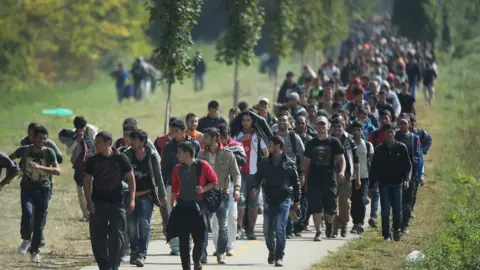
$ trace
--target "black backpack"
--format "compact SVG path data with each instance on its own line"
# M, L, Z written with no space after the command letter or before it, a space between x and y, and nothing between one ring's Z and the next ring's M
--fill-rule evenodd
M203 200L199 201L200 210L208 214L212 214L216 212L220 206L220 205L222 201L222 191L219 187L215 187L210 190L203 193L205 195L204 196ZM202 162L201 160L197 160L195 166L196 166L196 170L197 182L199 186L199 182L202 171Z

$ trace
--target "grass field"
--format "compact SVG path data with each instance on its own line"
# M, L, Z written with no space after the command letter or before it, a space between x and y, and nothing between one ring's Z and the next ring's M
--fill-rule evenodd
M444 223L444 211L447 181L446 175L441 172L441 166L448 166L445 161L445 150L443 141L446 130L442 127L445 123L445 111L441 111L444 100L443 93L448 92L446 72L439 79L436 99L432 107L424 107L423 92L418 92L417 113L418 126L427 130L433 137L433 145L425 159L425 177L426 185L420 189L415 210L416 219L411 219L410 234L402 237L401 241L385 243L381 235L381 228L367 231L360 240L349 243L311 268L316 270L327 269L400 269L405 268L405 257L414 250L422 250L432 242L438 234Z
M163 134L166 93L160 88L144 102L138 103L128 101L121 105L117 104L113 81L101 75L99 81L91 84L62 85L49 89L35 89L26 94L18 93L2 97L0 101L0 121L2 125L0 132L0 151L10 154L19 146L20 139L25 136L28 123L35 121L48 126L51 138L65 150L64 146L59 144L57 136L60 129L73 127L72 118L45 116L40 113L44 108L71 108L76 115L83 115L91 123L110 132L116 137L121 135L121 124L126 117L135 117L139 123L139 127L147 131L151 139ZM61 165L62 174L54 179L53 197L50 203L47 224L45 228L46 250L40 268L77 269L82 265L91 263L92 259L87 224L76 221L81 214L78 204L73 175L69 158L65 158L65 164ZM214 45L201 45L207 66L207 74L205 91L194 95L192 80L188 79L183 85L177 84L173 86L172 105L173 115L183 116L192 111L201 117L207 113L207 103L214 99L220 102L220 113L226 116L233 101L233 68L214 62ZM2 208L0 254L0 269L33 268L28 256L24 257L15 253L16 248L21 242L19 231L21 212L18 180L15 180L0 193L0 204ZM240 69L240 98L252 105L262 97L273 98L273 83L267 76L258 72L258 65L255 61L252 66ZM279 81L283 79L285 73L289 68L297 73L301 65L289 60L282 62ZM154 215L153 233L160 231L159 216L157 211Z

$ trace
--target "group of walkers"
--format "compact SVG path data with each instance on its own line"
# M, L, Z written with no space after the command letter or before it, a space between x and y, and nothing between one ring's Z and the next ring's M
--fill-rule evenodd
M142 267L147 259L152 214L156 205L161 213L164 231L173 256L180 256L183 270L191 269L190 246L193 241L193 268L199 270L208 262L207 246L209 233L213 233L216 261L226 265L228 256L234 256L236 240L257 240L255 226L259 213L264 215L263 234L267 248L267 264L283 267L287 239L302 237L302 232L315 231L312 241L320 241L364 232L367 204L371 207L368 225L377 229L377 218L381 207L381 232L385 241L399 241L402 234L408 234L419 188L424 185L424 158L432 144L432 137L423 129L417 127L416 94L419 85L423 83L426 106L431 104L437 74L433 54L428 47L412 44L403 39L386 39L378 36L359 46L358 41L348 40L354 45L336 61L330 59L316 72L307 65L297 80L293 72L288 72L275 105L264 97L251 108L245 101L230 110L228 121L219 115L220 104L214 100L208 103L206 116L200 118L191 111L184 120L174 116L169 120L169 132L152 141L134 118L127 118L122 124L123 136L115 140L109 132L100 130L81 116L75 117L72 128L60 130L59 139L65 146L73 168L79 203L82 214L80 220L89 222L93 254L100 269L118 269L122 259L128 258L130 264ZM21 244L17 251L23 254L30 253L33 261L40 261L39 248L44 245L43 230L46 223L49 202L52 196L52 176L60 174L61 152L52 140L46 127L33 122L28 127L27 134L16 151L8 156L0 154L0 165L7 173L0 187L10 183L16 175L21 174ZM354 225L349 233L346 228L351 217Z

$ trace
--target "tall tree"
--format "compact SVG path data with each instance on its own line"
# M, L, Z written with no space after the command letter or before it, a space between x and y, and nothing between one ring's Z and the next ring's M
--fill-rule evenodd
M292 42L291 37L295 28L296 4L294 0L274 0L271 4L266 13L266 20L268 23L269 47L270 55L281 58L287 57L292 52ZM278 83L278 68L275 75L273 97L275 101Z
M239 88L238 73L240 65L249 66L254 55L254 49L261 35L261 28L264 22L263 17L263 9L258 6L257 0L222 0L220 5L228 11L228 29L224 36L217 42L217 48L216 61L223 62L229 65L234 65L234 91L233 106L238 105L239 95Z
M437 4L435 0L395 0L393 10L392 23L397 29L398 34L414 41L427 41L432 42L436 39L439 27L439 20Z
M191 35L193 26L197 23L197 19L201 12L202 0L165 0L159 1L155 0L151 0L152 4L149 8L151 13L150 20L161 25L157 47L154 51L153 63L160 70L164 72L164 78L168 85L168 91L164 127L164 132L167 133L167 125L171 112L171 99L172 85L177 81L182 82L184 78L190 76L192 72L192 66L190 63L188 52L193 42Z

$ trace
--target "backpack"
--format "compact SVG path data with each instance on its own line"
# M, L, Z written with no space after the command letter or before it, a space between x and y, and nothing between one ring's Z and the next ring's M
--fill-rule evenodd
M220 206L222 201L222 191L219 187L215 187L210 190L203 193L205 195L204 196L203 200L199 201L199 205L201 210L209 214L212 214L216 212ZM202 162L201 160L197 160L195 164L196 168L197 184L200 185L200 177L202 173Z
M366 144L367 154L367 165L369 170L370 170L371 164L372 157L371 159L370 155L372 154L372 148L373 146L368 141L364 140L365 144Z

